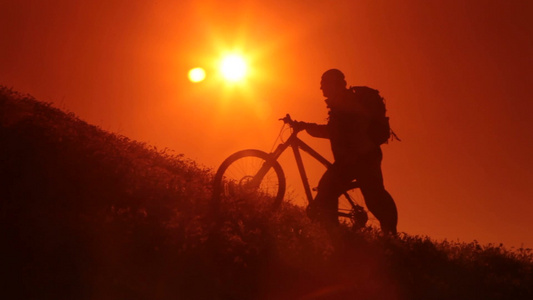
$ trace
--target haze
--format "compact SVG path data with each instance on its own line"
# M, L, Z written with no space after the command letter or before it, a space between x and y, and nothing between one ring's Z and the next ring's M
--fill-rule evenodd
M499 243L515 247L532 247L533 209L533 149L531 89L533 85L533 1L130 1L22 1L0 1L0 83L74 113L88 122L160 148L167 148L214 169L230 154L244 148L271 149L282 125L277 119L289 112L295 119L323 123L328 115L319 88L320 74L330 68L342 69L350 85L365 85L378 89L386 99L392 127L402 140L384 146L384 168L386 186L396 200L399 211L399 231L442 239ZM239 51L249 60L249 78L238 84L228 84L216 76L216 63L226 52ZM288 176L294 202L303 204L304 199L292 159L287 154L282 164ZM328 141L313 139L301 133L302 138L331 158ZM203 82L193 83L187 77L189 69L203 67L208 74ZM324 169L309 163L311 185L315 185Z

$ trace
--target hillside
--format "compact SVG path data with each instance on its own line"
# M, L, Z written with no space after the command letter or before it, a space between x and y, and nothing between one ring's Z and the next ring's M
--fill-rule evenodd
M284 202L280 211L271 211L253 200L240 205L225 204L214 218L210 204L212 172L181 156L102 130L50 105L0 86L0 177L3 181L0 187L0 217L2 242L2 293L5 299L533 299L533 257L531 249L508 250L501 245L482 245L476 243L435 242L429 238L402 234L397 239L385 239L372 232L353 232L345 227L335 239L308 220L302 208Z

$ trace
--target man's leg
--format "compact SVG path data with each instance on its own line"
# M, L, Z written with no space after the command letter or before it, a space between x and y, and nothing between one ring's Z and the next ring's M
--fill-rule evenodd
M390 194L384 189L375 189L372 187L364 187L361 184L361 190L365 199L365 203L370 211L380 222L381 229L383 233L395 235L397 232L397 224L398 220L397 209L394 201Z
M379 220L382 231L387 234L396 234L398 218L397 208L391 195L385 190L381 168L381 161L382 155L380 150L379 152L362 161L360 166L358 166L357 179L360 184L362 193L366 204L371 213Z
M319 182L317 189L317 194L311 208L311 214L316 213L316 219L327 226L336 226L339 224L338 219L338 197L341 195L350 179L346 177L338 166L334 164L325 172Z

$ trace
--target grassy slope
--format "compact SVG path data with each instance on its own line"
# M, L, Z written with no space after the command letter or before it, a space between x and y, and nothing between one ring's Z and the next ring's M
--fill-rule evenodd
M384 239L371 232L352 232L344 228L334 239L309 221L301 208L285 203L280 211L274 212L253 201L238 205L224 204L215 221L209 208L211 172L183 158L99 129L44 103L0 87L0 178L4 179L0 187L3 272L2 290L12 298L67 299L456 299L531 299L533 295L533 259L530 249L507 250L501 246L435 242L426 237L404 235L394 240Z

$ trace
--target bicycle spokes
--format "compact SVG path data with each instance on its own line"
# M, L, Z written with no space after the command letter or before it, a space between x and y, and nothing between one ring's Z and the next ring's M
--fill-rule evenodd
M260 197L264 196L277 198L279 193L280 180L280 176L271 162L263 157L247 155L242 155L230 161L226 167L222 177L223 195L231 197Z
M350 188L344 193L339 197L339 221L355 229L361 229L367 227L379 227L379 223L375 217L368 212L365 205L364 199L361 193L359 188Z

